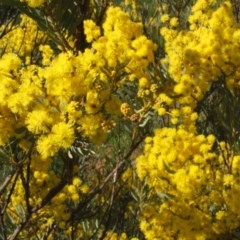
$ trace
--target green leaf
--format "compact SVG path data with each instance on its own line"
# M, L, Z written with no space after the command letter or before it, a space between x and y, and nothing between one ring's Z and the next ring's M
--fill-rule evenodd
M175 171L170 169L169 167L163 159L163 163L164 167L168 173L175 174Z

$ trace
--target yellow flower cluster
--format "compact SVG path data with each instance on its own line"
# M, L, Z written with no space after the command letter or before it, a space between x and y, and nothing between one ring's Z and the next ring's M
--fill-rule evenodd
M129 116L131 112L131 106L127 103L122 103L120 109L122 113L124 116L125 117Z
M85 20L84 23L84 34L85 32L87 42L91 43L92 41L97 39L100 35L100 29L93 20Z
M33 8L42 6L44 3L48 1L49 0L22 0L20 1L25 2L30 6L28 7L33 7Z
M140 228L147 239L216 239L220 234L230 233L239 226L240 204L236 197L240 194L240 156L231 144L219 141L212 135L205 136L196 132L196 121L199 117L195 110L213 82L223 78L223 82L233 94L240 90L239 24L235 23L231 5L227 0L218 7L214 8L216 0L198 0L192 8L192 13L189 17L189 29L177 30L178 19L166 14L161 16L163 26L160 31L165 39L166 57L158 63L165 68L158 70L154 53L158 47L144 35L142 23L133 22L130 17L118 7L108 6L102 28L90 19L84 20L84 32L90 47L81 52L61 51L55 53L44 33L38 30L36 23L23 15L19 25L10 25L5 34L0 40L1 51L0 66L1 89L0 94L0 146L7 146L13 139L20 151L32 156L19 163L17 158L12 160L15 165L21 164L22 171L19 175L9 203L7 212L15 224L20 224L28 211L40 205L51 189L61 181L61 169L66 163L64 157L68 158L71 154L68 150L80 138L86 138L97 145L103 143L122 115L126 119L137 122L150 110L155 110L163 121L165 127L155 130L154 136L145 138L144 152L136 161L136 171L139 178L147 183L149 188L148 201L142 205ZM32 223L38 219L39 238L43 237L45 230L54 224L68 234L71 230L67 222L70 218L69 205L77 205L81 200L83 195L89 192L89 187L72 169L63 188L52 198L51 202L32 214ZM118 94L128 81L137 88L137 97L141 98L141 104L132 104L132 100L120 98ZM108 230L105 239L129 239L125 233L119 234ZM130 188L131 183L130 176L135 169L130 169L122 175L123 182ZM31 7L39 7L49 1L31 0L25 2ZM125 5L130 5L137 10L137 1L125 1ZM26 235L27 231L20 234L23 239ZM54 171L54 165L59 165L59 169ZM78 167L74 161L72 168ZM25 186L27 178L29 189ZM39 54L31 54L36 50Z
M153 107L165 121L168 115L170 122L169 127L156 129L153 137L147 137L145 141L144 152L136 161L137 171L138 176L148 184L150 190L148 202L146 203L140 223L140 227L147 239L215 239L223 234L231 234L239 225L240 212L237 197L240 192L239 176L239 155L235 148L228 143L216 141L213 135L205 136L196 133L196 122L198 115L194 110L199 102L204 96L213 82L221 78L231 92L235 95L239 90L239 30L239 24L235 23L231 4L227 1L223 2L218 8L214 9L216 1L210 0L198 0L192 9L192 13L189 18L190 30L176 30L173 23L160 29L165 39L166 57L161 62L167 69L174 84L164 93L158 94L155 98ZM149 85L147 80L141 80L141 89ZM170 21L167 15L161 17L164 22Z
M212 239L221 234L229 232L238 226L239 216L239 204L235 195L240 193L239 176L239 156L235 156L228 160L232 163L232 170L228 172L224 163L223 155L219 156L211 150L216 139L212 134L206 137L203 135L195 135L183 129L163 128L155 131L155 135L153 138L149 137L145 140L144 154L137 159L137 172L139 177L146 180L151 190L151 194L156 200L154 205L148 203L143 211L143 217L140 226L147 239L189 239ZM227 154L223 147L224 154ZM221 143L222 147L226 144Z
M37 221L39 225L39 237L48 228L55 224L61 229L67 231L68 227L67 221L71 215L66 203L77 204L81 199L81 195L88 193L88 186L82 182L79 177L74 177L71 184L66 185L61 192L56 195L51 201L51 203L42 209L37 212L33 214L31 222L35 225L34 221L38 219ZM53 171L47 172L48 166L45 161L43 163L41 159L35 159L38 157L34 155L34 159L42 162L42 166L34 164L33 169L33 176L31 180L31 185L35 186L31 188L29 193L30 195L29 202L30 206L35 206L42 203L41 202L48 192L49 188L54 186L58 184L59 180ZM16 190L12 196L12 200L8 207L8 211L11 216L12 221L16 224L20 224L25 215L25 212L27 207L25 201L23 201L22 195L25 190L20 178L16 183ZM31 233L29 230L24 230L26 231L21 232L21 236L25 236Z
M132 237L134 238L129 238L126 233L117 234L117 233L110 231L109 230L106 234L106 237L105 235L104 240L129 240L127 239L132 240L138 240L138 238Z
M156 47L152 42L142 35L142 25L132 22L127 14L122 12L120 8L110 7L107 13L107 17L103 27L104 35L99 37L92 45L93 49L86 49L84 53L80 53L76 56L69 52L60 53L57 57L49 61L52 50L47 46L41 46L40 49L43 53L43 63L50 65L43 68L34 65L30 65L20 69L20 59L16 56L13 57L18 60L11 60L7 59L8 54L0 60L4 62L5 70L4 77L7 81L3 84L2 99L1 104L8 107L12 113L20 115L18 121L20 125L26 125L28 130L34 134L42 134L38 141L37 146L39 153L43 154L45 158L52 156L62 147L66 148L70 146L74 139L73 128L77 128L84 136L99 142L96 138L105 139L103 129L101 129L101 123L106 121L102 111L104 109L109 113L120 114L120 100L115 96L111 96L111 92L122 79L118 79L116 75L120 71L124 71L126 76L132 75L141 77L144 73L144 69L149 63L153 61L153 51ZM14 68L15 72L19 68L17 80L11 79L11 69L14 65L9 66L5 61L15 61L18 66ZM55 128L58 131L68 133L69 138L59 144L55 143L61 138L56 136ZM85 31L92 31L92 23L86 20ZM123 64L123 69L117 70L118 64ZM117 72L113 78L111 72ZM118 16L118 21L115 20L115 16ZM29 42L28 46L33 46Z
M32 209L42 202L50 190L61 181L60 174L51 169L58 159L60 165L65 164L59 153L67 153L68 149L72 146L77 138L87 138L96 144L103 143L106 139L108 132L113 128L121 113L121 102L116 93L124 81L135 79L141 79L139 84L144 85L145 70L154 60L154 52L156 45L144 36L142 24L133 22L128 14L124 13L120 8L110 6L107 11L102 31L90 20L86 20L84 24L84 30L87 36L87 40L92 43L91 48L87 48L84 52L74 53L67 51L56 54L52 48L43 32L38 31L35 23L23 15L21 24L5 35L0 41L5 48L5 52L0 59L0 78L2 78L0 96L0 146L7 145L11 139L15 139L18 148L32 156L28 167L23 163L23 176L17 179L15 189L8 207L8 212L17 224L21 222L28 207ZM82 195L88 193L88 186L77 177L70 177L69 182L51 201L52 205L47 205L32 215L32 221L39 219L40 239L46 228L54 223L61 229L68 229L63 223L71 217L67 209L67 203L78 203ZM29 198L29 203L26 202L26 190L24 184L24 176L28 181L30 187ZM40 6L44 1L27 1L30 7ZM41 57L37 59L32 58L32 50L39 51Z
M180 102L194 107L196 104L196 100L200 100L208 89L211 83L219 78L223 73L227 78L227 85L231 88L239 88L239 78L238 74L239 70L239 53L238 55L239 44L238 37L240 29L238 24L234 22L234 18L231 5L228 1L224 2L217 10L212 11L211 6L215 1L199 0L192 9L193 13L189 18L190 26L190 30L183 30L179 31L162 27L161 32L166 40L166 49L168 58L164 60L168 65L169 72L176 83L174 90L175 93L180 95Z
M7 28L6 32L0 40L0 50L1 54L8 53L15 53L27 62L28 65L31 61L32 63L31 55L32 51L37 49L37 46L46 40L46 37L43 32L39 30L36 22L32 19L25 15L21 15L21 17L20 24L16 25L10 24ZM0 27L3 28L4 26Z

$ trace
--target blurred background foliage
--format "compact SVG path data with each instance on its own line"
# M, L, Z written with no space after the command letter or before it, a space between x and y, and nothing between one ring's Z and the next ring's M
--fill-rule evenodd
M145 117L146 120L142 126L138 126L134 121L124 123L120 122L110 136L107 143L97 147L81 138L71 149L72 153L78 156L80 168L79 176L93 188L76 210L72 205L67 206L72 215L71 220L72 227L81 224L84 231L80 237L73 231L71 236L64 236L60 229L55 232L55 239L104 239L110 230L119 234L125 232L130 237L144 238L138 226L138 218L140 210L147 201L148 191L147 186L139 180L134 172L134 161L141 151L143 138L148 135L152 135L155 126L167 126L168 122L150 111ZM0 0L0 39L13 27L19 23L20 14L25 14L36 21L40 30L47 34L48 40L57 53L60 49L64 51L71 50L76 53L90 47L86 40L83 30L83 20L92 18L100 27L103 22L107 8L112 4L119 5L131 14L132 19L143 23L145 34L158 45L155 64L149 70L150 74L154 72L153 77L158 76L165 80L159 88L171 83L165 68L158 61L165 56L164 49L164 41L158 30L165 24L160 21L162 15L167 14L180 20L177 28L184 29L188 27L187 18L191 11L194 0L154 0L150 1L138 0L123 1L119 0L71 0L54 0L40 8L30 8L24 3L17 0ZM239 121L240 115L240 97L235 97L224 85L222 79L218 79L198 104L196 110L199 114L198 125L198 132L206 134L213 133L219 141L224 140L235 145L239 152L239 137L240 125ZM0 181L2 188L11 174L12 166L8 164L12 157L18 150L14 148L14 142L9 147L0 149ZM135 98L137 90L136 84L130 82L118 93L136 108L141 100ZM117 176L101 185L102 181L115 172L113 171L118 163L122 163L120 170L116 172ZM232 0L236 21L240 21L238 0ZM63 166L58 166L59 162L55 161L54 169L58 169ZM8 232L12 232L12 226L9 220ZM5 239L1 232L0 224L0 239ZM69 44L69 39L73 39L74 44Z

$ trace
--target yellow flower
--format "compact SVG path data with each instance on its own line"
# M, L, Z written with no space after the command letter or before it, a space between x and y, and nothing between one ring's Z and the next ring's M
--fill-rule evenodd
M150 84L149 80L143 77L144 78L140 78L139 81L139 87L143 88L147 88L151 85Z
M120 107L120 109L122 113L124 116L128 116L130 114L131 110L131 106L127 103L122 103Z
M232 164L232 170L233 174L239 174L240 172L240 156L238 155L237 155L233 157Z
M77 193L77 189L76 188L74 185L68 185L67 187L67 191L71 194L73 194Z
M224 211L218 211L216 214L216 219L218 220L222 220L226 218L226 212Z
M50 65L52 58L54 54L54 52L52 48L48 45L40 45L39 49L42 53L42 64L45 65Z
M54 144L54 140L53 135L49 134L50 135L42 136L40 137L37 142L37 150L41 155L43 159L47 159L50 156L54 156L54 155L58 150L59 148L55 145Z
M81 132L83 135L83 136L88 138L92 141L97 144L99 144L103 143L106 139L106 133L101 127L103 120L102 121L103 117L102 114L97 114L93 115L84 115L81 117L80 117L79 121L78 121L80 125L78 129L77 130Z
M20 0L23 1L27 2L27 3L29 6L34 8L37 7L41 6L42 4L46 2L46 0Z
M90 190L88 185L86 184L82 184L80 188L80 190L83 194L87 194L89 191Z
M50 131L50 128L53 123L53 119L49 114L47 111L47 109L41 108L40 109L36 109L31 112L27 115L26 122L25 120L28 130L36 134L42 133L46 133Z
M81 178L75 177L74 176L72 184L76 187L79 187L82 183L83 182L79 179Z
M179 121L178 118L173 117L172 119L171 117L171 123L174 125L176 125L178 122Z
M55 124L52 129L52 135L54 139L55 144L59 146L59 148L66 148L70 147L73 142L74 142L75 136L74 130L72 126L66 123L62 122Z
M63 122L61 122L56 124L52 127L52 131L49 134L45 136L43 135L38 139L37 144L37 149L38 151L41 155L44 160L50 156L54 156L60 148L69 148L74 141L75 136L73 128L70 125Z
M78 202L80 198L79 194L75 193L73 194L71 194L71 198L74 202Z
M161 16L161 22L165 23L165 22L169 21L170 18L168 14L165 14Z
M87 42L92 42L92 41L97 39L100 35L100 29L96 24L95 22L89 19L90 20L84 20L84 34L85 32Z
M12 70L14 72L19 69L20 65L21 65L21 61L19 57L16 54L12 53L9 53L5 54L1 57L0 62L1 62L0 67L0 71L4 73L8 73L9 71L9 74Z
M178 18L174 17L170 19L170 26L173 27L177 27L179 23Z
M101 105L98 94L96 91L92 90L88 92L86 98L85 108L87 113L92 114L97 113L100 109Z
M166 109L162 107L158 109L158 113L161 117L162 116L166 114Z
M177 109L173 109L171 112L171 116L176 118L180 116L179 110Z
M232 186L234 182L234 179L233 175L229 174L225 174L227 175L224 175L224 177L223 181L225 186Z

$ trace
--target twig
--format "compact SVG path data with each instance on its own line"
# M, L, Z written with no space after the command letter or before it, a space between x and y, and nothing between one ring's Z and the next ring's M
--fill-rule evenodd
M9 175L5 178L5 180L1 186L0 187L0 195L3 194L3 193L8 185L12 179L15 173L16 173L16 169L12 169L12 170Z
M142 136L141 139L134 144L133 145L129 151L123 158L124 159L119 162L118 162L114 169L111 171L101 184L100 184L91 191L90 192L83 202L79 203L79 204L75 210L72 214L72 218L74 218L75 215L88 203L93 199L95 195L102 191L102 190L106 185L109 181L111 179L116 176L117 178L122 174L115 175L120 171L118 170L123 170L124 165L125 167L126 159L128 159L130 157L134 150L138 147L145 137L146 136Z

